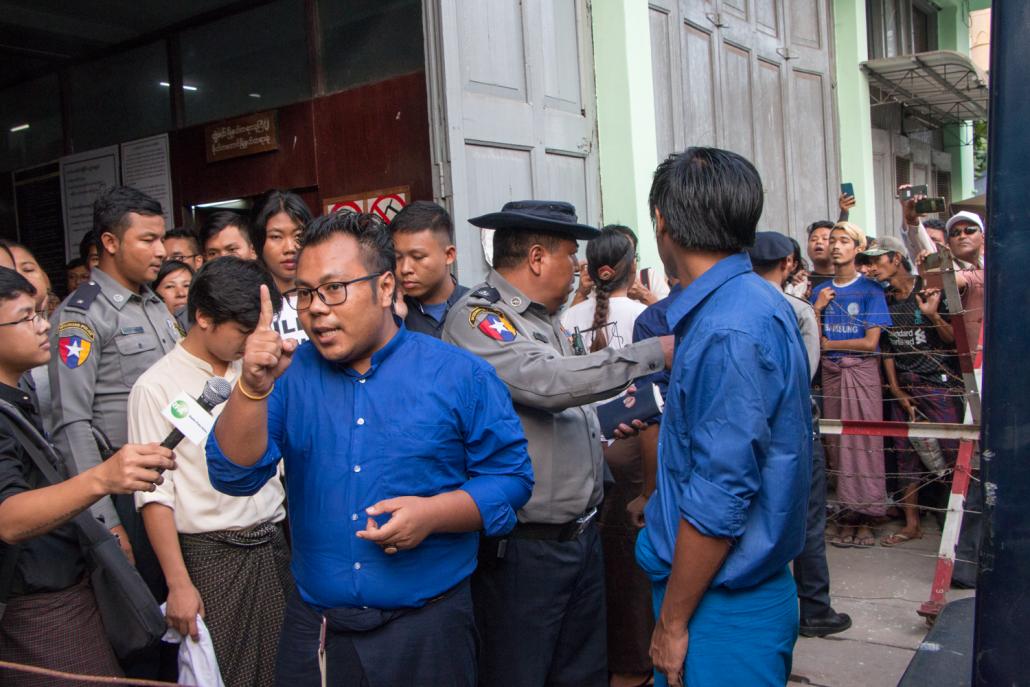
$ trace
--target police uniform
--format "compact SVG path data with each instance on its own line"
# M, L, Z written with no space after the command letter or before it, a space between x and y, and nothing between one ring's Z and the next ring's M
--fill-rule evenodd
M53 439L63 455L72 457L80 473L98 464L102 461L93 430L100 430L115 450L127 442L127 399L132 386L140 375L175 346L182 336L181 329L161 299L146 285L138 294L128 289L98 268L94 268L89 282L79 287L53 314L50 341L53 353L48 369L51 388ZM93 507L94 514L110 528L123 523L109 497L105 497Z
M599 423L591 404L617 395L633 379L664 368L662 344L656 338L619 349L607 348L588 355L575 355L568 334L562 330L559 318L528 298L497 272L493 273L453 306L444 325L443 339L476 354L491 363L508 388L528 441L535 479L532 497L518 515L520 522L507 540L485 540L473 586L478 628L481 634L480 683L493 686L558 684L607 686L604 585L600 539L593 521L603 495L604 464Z

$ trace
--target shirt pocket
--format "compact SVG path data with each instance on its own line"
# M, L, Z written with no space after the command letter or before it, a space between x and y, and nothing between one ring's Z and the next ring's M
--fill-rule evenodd
M131 387L135 380L155 362L159 356L154 355L157 343L154 337L143 332L133 332L116 335L114 342L119 355L119 360L122 372L122 380L126 386Z
M463 441L454 427L446 423L407 423L402 427L391 428L379 435L379 450L380 472L383 477L382 487L392 496L412 495L419 496L429 496L456 489L467 480L465 451Z

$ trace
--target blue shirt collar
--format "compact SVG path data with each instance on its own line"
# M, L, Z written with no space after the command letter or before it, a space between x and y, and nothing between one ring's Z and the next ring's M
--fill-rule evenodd
M752 271L752 265L748 254L742 251L724 258L715 264L697 279L684 288L670 305L666 314L666 321L670 331L674 331L680 322L692 312L705 298L732 278Z

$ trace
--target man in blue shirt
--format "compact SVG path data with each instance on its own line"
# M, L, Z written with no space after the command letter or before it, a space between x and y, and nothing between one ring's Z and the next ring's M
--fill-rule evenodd
M787 565L802 549L811 466L811 419L807 358L793 311L774 287L753 273L743 248L753 242L763 200L762 181L753 165L735 153L711 148L690 148L658 165L649 197L659 251L668 273L679 278L685 288L668 308L667 321L678 340L661 428L657 489L645 508L646 525L637 542L638 561L653 581L657 621L650 648L658 684L683 685L782 685L787 682L798 625L796 590Z
M272 314L267 292L262 293L262 321L246 343L241 377L211 435L207 446L211 483L224 493L247 496L276 475L280 455L284 458L297 592L287 605L277 664L278 684L317 684L320 672L325 685L473 685L475 681L475 634L468 578L476 566L479 529L493 536L505 534L516 524L516 511L528 501L533 482L524 436L508 392L487 363L435 339L406 330L393 314L395 250L384 224L370 214L339 214L318 218L304 230L295 288L288 293L311 340L298 347L269 329Z

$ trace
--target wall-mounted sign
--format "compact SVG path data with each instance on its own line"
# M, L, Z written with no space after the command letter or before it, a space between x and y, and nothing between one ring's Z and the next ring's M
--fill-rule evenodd
M324 210L325 214L341 211L345 212L374 213L387 222L391 221L396 214L407 205L410 199L410 186L401 186L355 194L324 199Z
M104 148L64 157L60 159L60 166L64 221L66 259L69 260L78 254L78 246L83 236L93 228L93 203L100 190L107 186L116 186L120 183L119 162L119 147L115 145Z
M205 128L206 159L208 163L275 150L279 148L277 111L267 111L233 119L210 125Z
M155 136L121 144L121 167L122 183L127 186L132 186L147 194L161 203L167 228L174 226L172 188L169 154L169 142L168 133Z

